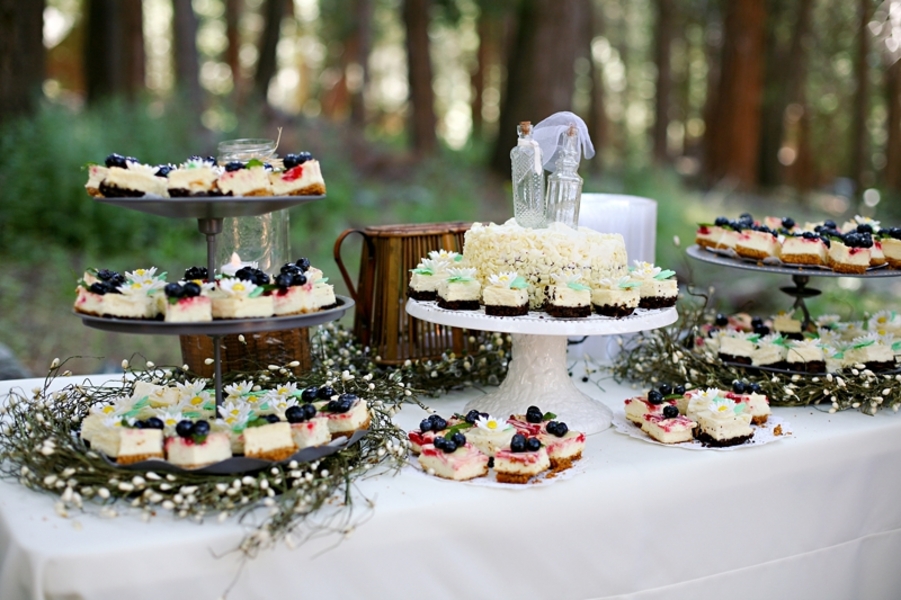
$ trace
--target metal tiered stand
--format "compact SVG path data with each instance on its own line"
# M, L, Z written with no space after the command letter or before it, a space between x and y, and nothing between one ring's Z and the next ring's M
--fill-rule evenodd
M677 320L676 308L649 310L637 309L633 315L619 319L593 315L587 318L569 319L556 319L542 312L533 312L517 317L486 316L483 309L476 311L457 311L440 308L435 301L418 301L410 299L405 307L409 315L422 320L447 326L512 334L512 357L506 377L497 390L468 402L464 412L474 409L500 417L512 414L524 414L528 406L535 405L543 410L555 413L571 427L587 434L600 432L612 424L612 412L602 403L577 389L568 373L566 358L567 336L598 335L617 335L654 329L671 324Z
M168 335L208 335L213 339L215 392L217 411L222 402L222 368L220 339L223 335L270 331L316 326L339 319L355 304L352 299L340 295L336 297L338 307L313 313L278 317L218 320L208 322L176 323L99 317L76 313L86 326L102 330L121 333ZM257 216L324 198L326 196L286 196L282 197L218 197L196 198L95 198L98 202L126 208L149 214L173 218L197 218L199 231L207 237L207 270L211 278L216 271L216 237L222 230L224 218Z
M877 268L868 270L862 274L852 274L836 272L828 269L808 266L784 264L772 265L749 261L739 258L722 255L702 248L697 245L692 245L686 251L687 255L692 258L704 262L720 266L749 270L758 272L791 275L794 287L781 287L780 290L795 299L792 309L801 309L803 316L802 327L806 330L811 321L809 312L804 300L821 294L820 290L807 287L811 277L837 277L880 278L897 277L901 276L901 271L885 268Z

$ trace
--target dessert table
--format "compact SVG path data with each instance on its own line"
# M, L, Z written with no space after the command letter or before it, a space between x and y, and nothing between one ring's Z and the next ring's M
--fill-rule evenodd
M228 589L227 598L509 598L602 599L744 598L896 599L901 589L901 570L895 566L901 551L901 471L894 462L901 454L901 415L826 414L813 408L774 408L774 413L787 421L792 435L776 443L724 452L661 447L608 430L589 436L585 456L575 476L528 486L502 488L442 481L408 467L397 476L382 475L359 481L358 490L375 503L371 509L358 497L354 514L363 522L349 536L319 535L292 549L282 544L241 565L240 554L232 551L248 529L232 519L195 525L162 513L145 524L137 514L105 518L94 513L58 517L52 497L32 492L12 482L0 482L0 599L220 598ZM577 385L617 410L632 390L604 380L604 392L577 379ZM443 414L462 408L477 389L425 401ZM0 400L14 386L28 391L43 380L0 381ZM424 416L421 409L402 410L397 422L409 430Z

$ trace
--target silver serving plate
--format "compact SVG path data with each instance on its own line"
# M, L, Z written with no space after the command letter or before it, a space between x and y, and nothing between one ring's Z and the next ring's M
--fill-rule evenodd
M346 296L336 295L337 307L312 313L277 317L215 320L207 322L177 323L153 320L125 319L93 316L73 311L82 320L84 325L106 331L124 333L166 335L224 335L281 330L316 326L339 319L354 305L354 301Z
M293 461L300 463L312 462L333 454L355 443L361 439L368 433L368 429L355 431L350 438L342 437L336 439L325 445L307 448L300 450L290 457L281 461L273 461L242 456L234 457L203 467L195 469L186 469L162 459L151 459L127 465L120 465L103 454L100 455L109 465L127 470L220 475L230 475L262 470L270 467L274 464L287 464Z
M685 251L689 257L711 264L760 272L793 275L800 275L814 277L843 277L874 278L897 277L901 276L901 271L880 267L871 268L863 274L853 274L836 272L829 269L798 265L785 264L781 265L768 265L749 259L728 257L700 247L696 245L692 245Z
M264 215L271 212L322 199L327 196L321 195L309 196L209 197L163 198L93 198L98 202L139 211L149 214L166 217L181 218L216 219L230 217L243 217Z

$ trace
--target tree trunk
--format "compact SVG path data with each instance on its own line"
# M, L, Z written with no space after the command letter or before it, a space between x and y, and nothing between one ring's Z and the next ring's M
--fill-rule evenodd
M471 111L472 139L481 139L483 134L483 99L491 57L491 48L494 42L492 34L492 16L484 0L479 3L480 11L477 23L477 33L479 41L476 57L476 68L471 77L472 99L470 105Z
M901 192L901 61L896 61L888 67L886 74L887 133L886 153L886 164L884 178L886 187L895 192Z
M589 65L589 76L591 81L590 108L586 124L596 151L595 157L591 161L588 166L595 173L600 173L603 169L603 148L607 144L608 128L608 122L605 103L605 94L602 67L596 63L593 57L591 44L595 36L600 34L605 30L602 16L596 7L591 7L589 17L584 22L585 35L587 42Z
M589 3L578 0L523 0L520 6L515 45L507 60L507 86L499 122L499 129L490 166L497 173L510 175L509 151L516 144L516 125L522 121L537 122L558 111L571 109L575 80L574 60L578 55L578 46L583 37L580 31L588 15Z
M798 103L802 95L802 88L806 80L807 54L807 41L809 37L813 5L813 0L799 0L794 25L791 30L791 39L786 48L786 44L779 44L775 38L775 30L778 24L778 13L784 4L778 0L769 3L771 8L767 47L766 81L761 130L759 184L768 187L776 186L782 182L782 168L778 158L785 136L785 111L789 104Z
M145 90L145 64L146 60L144 44L143 25L143 8L141 0L120 0L122 24L121 32L122 36L122 63L124 70L124 85L125 93L130 99L134 99Z
M668 128L670 120L670 112L672 84L671 59L671 47L673 39L675 21L674 17L675 9L672 0L656 0L657 16L655 43L655 62L657 69L655 101L654 113L655 117L652 132L653 157L656 163L663 164L669 162L668 149Z
M866 183L866 175L869 168L869 162L867 158L869 149L867 126L867 119L869 112L869 68L867 59L869 50L869 33L867 25L871 15L871 0L858 0L858 15L856 53L854 64L855 79L856 87L853 99L853 108L851 130L851 155L850 176L856 184L856 192L858 197Z
M191 0L173 0L173 24L175 80L177 89L185 96L189 106L199 113L202 109L203 92L200 86L199 73L199 60L196 43L198 20L191 4Z
M88 0L86 12L87 16L86 37L84 48L84 65L87 100L90 105L106 98L110 97L124 90L123 58L119 43L122 37L120 11L122 4L116 0Z
M277 46L280 36L281 22L286 10L285 0L266 0L263 9L265 24L259 46L259 54L256 73L254 80L254 94L265 101L268 95L269 84L277 71Z
M345 75L350 95L350 119L352 124L358 127L366 125L365 92L369 79L368 62L372 44L371 28L372 24L372 0L355 0L354 11L354 25L351 38L347 47L347 64L345 68ZM349 72L352 68L353 73Z
M406 47L407 51L410 113L409 127L413 149L419 154L431 154L437 149L436 118L434 110L434 94L432 86L432 68L430 60L430 47L428 33L430 0L403 0L403 16L406 32Z
M241 44L239 28L240 16L243 4L242 0L226 0L225 7L225 17L227 44L225 52L225 62L229 66L232 76L234 97L240 100L243 89L243 81L241 75L240 61L239 57Z
M713 138L716 144L707 150L708 176L714 181L724 178L730 179L741 188L750 188L756 183L759 145L766 10L764 4L758 0L735 0L727 4L723 33L723 50L714 122L707 122L707 128L716 127L717 133Z
M20 115L28 114L34 110L40 95L45 71L45 49L43 45L43 14L45 2L41 0L25 2L18 0L0 0L0 123Z

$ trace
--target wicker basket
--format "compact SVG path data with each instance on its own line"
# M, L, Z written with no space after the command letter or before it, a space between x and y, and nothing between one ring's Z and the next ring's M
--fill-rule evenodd
M308 328L297 328L286 330L221 336L221 356L223 373L263 369L271 365L285 365L296 360L301 364L291 370L297 375L311 370L311 354ZM183 359L191 371L203 377L212 377L214 373L214 364L206 364L206 359L213 357L213 343L211 337L204 335L182 335L180 341Z
M339 236L334 247L335 259L355 303L354 332L363 345L373 349L383 364L399 364L408 359L438 359L444 351L450 349L458 353L468 348L468 334L464 330L428 323L408 316L405 311L406 295L410 272L429 251L443 249L462 252L465 233L472 224L461 222L376 226L363 229L348 229ZM341 258L341 245L349 234L361 234L363 240L359 276L355 286Z

